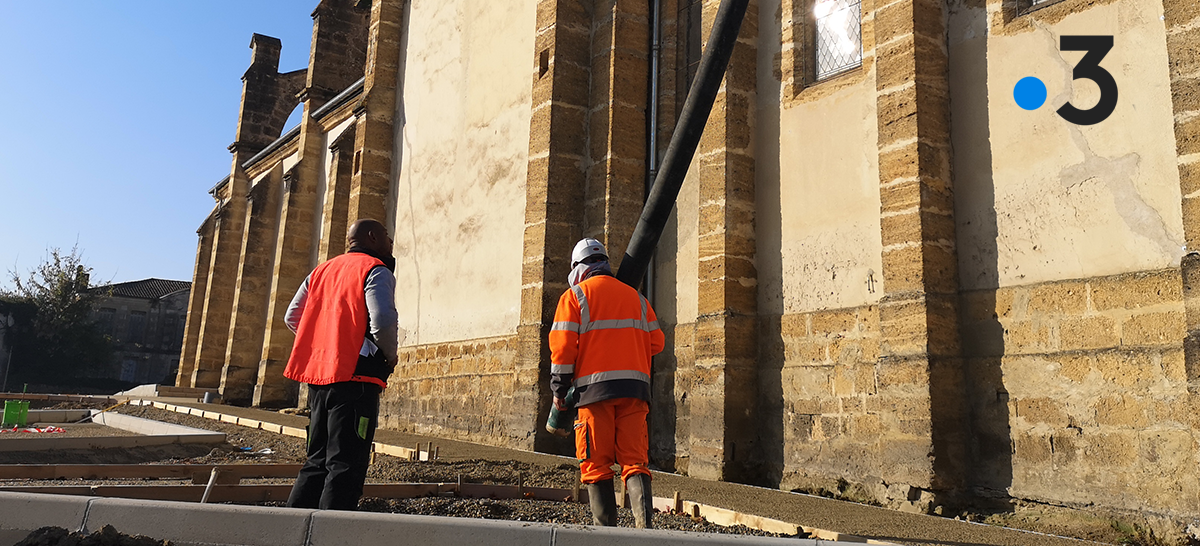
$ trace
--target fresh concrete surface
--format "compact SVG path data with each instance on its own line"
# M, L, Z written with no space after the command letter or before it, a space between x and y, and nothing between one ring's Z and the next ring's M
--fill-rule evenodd
M186 437L189 443L220 443L225 441L225 434L175 424L167 423L116 413L95 413L92 417L92 422L144 435Z
M13 544L37 528L50 525L90 534L108 524L125 534L139 534L170 541L179 546L390 546L399 542L431 545L488 544L523 546L653 546L665 542L682 546L726 544L773 546L813 546L834 544L826 541L769 538L654 530L641 530L443 517L153 501L95 498L0 492L0 540L10 539Z

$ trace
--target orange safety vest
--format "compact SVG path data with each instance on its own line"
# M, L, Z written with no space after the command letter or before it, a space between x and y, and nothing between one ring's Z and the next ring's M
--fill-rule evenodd
M386 388L386 382L377 378L354 374L369 325L364 289L367 276L374 267L385 265L378 259L361 252L351 252L325 261L310 274L308 281L308 295L301 317L292 351L284 373L286 377L302 383L321 385L349 381L370 382Z
M664 348L664 336L658 325L656 316L646 299L631 287L609 275L595 275L574 286L560 297L549 339L551 351L551 374L574 374L573 385L580 388L615 380L636 380L650 384L651 358Z

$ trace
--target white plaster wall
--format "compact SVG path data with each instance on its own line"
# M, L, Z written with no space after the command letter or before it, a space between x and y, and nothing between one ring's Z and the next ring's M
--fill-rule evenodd
M756 164L756 217L759 284L759 311L764 314L789 314L815 310L854 307L876 302L882 296L879 180L874 65L867 50L863 69L806 88L799 102L784 96L785 90L776 72L781 52L780 0L759 0L758 97ZM860 81L847 85L847 79Z
M972 124L986 123L989 128L988 144L954 137L961 284L966 290L1131 272L1178 265L1183 252L1183 232L1162 10L1159 0L1123 0L1107 5L1092 6L1052 24L1035 20L1031 30L1004 35L993 32L986 43L987 119L977 115ZM1094 105L1099 94L1095 83L1084 80L1071 81L1071 70L1084 53L1059 51L1060 35L1114 35L1115 46L1100 64L1115 76L1120 91L1118 106L1110 118L1094 126L1073 126L1054 112L1068 100L1081 109ZM1048 103L1035 111L1020 110L1012 96L1014 84L1024 76L1035 76L1047 83ZM978 32L968 30L970 17L959 17L950 39L978 49ZM991 181L981 166L963 158L985 160L990 150ZM955 108L954 115L965 115L963 108ZM956 90L951 103L961 102Z
M286 173L289 170L299 163L299 157L298 153L294 153L282 159L282 172Z
M762 210L762 214L780 215L782 272L779 280L767 279L767 286L781 282L781 290L768 292L765 297L782 297L784 314L823 309L855 307L878 301L882 294L879 183L876 108L874 77L872 72L860 84L845 88L815 101L801 104L780 113L779 210Z
M399 175L395 183L395 223L392 229L397 260L397 303L401 327L406 333L405 346L514 333L519 321L526 181L528 158L536 3L532 0L493 2L485 0L459 0L446 2L420 1L409 4L403 84L396 139L401 142Z

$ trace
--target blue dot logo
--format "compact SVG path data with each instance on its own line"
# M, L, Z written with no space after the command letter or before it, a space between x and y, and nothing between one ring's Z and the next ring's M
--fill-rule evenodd
M1045 84L1039 79L1035 77L1026 77L1019 80L1013 90L1014 99L1020 107L1026 110L1035 110L1041 107L1045 103L1047 96L1047 90Z

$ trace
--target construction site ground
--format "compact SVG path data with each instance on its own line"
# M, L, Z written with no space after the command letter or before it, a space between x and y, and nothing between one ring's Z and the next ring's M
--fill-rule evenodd
M966 519L913 514L842 500L655 472L654 485L657 496L668 496L677 491L686 500L745 513L876 540L903 544L992 545L1080 545L1079 539L1115 544L1160 544L1138 527L1080 510L1030 505L999 513L966 513ZM444 482L514 484L520 481L527 486L570 488L579 477L575 459L380 429L375 441L398 446L437 446L438 461L417 463L379 455L371 468L367 483ZM117 412L226 433L228 443L220 447L178 444L137 449L63 450L35 455L37 464L135 464L149 462L182 462L192 464L262 463L294 463L304 460L303 439L151 407L129 405L116 408ZM591 523L586 504L517 500L421 498L407 499L367 499L360 508L369 511L574 524ZM178 405L300 428L306 426L308 417L260 409L177 401ZM739 528L725 529L698 518L657 513L655 521L661 528L695 531L767 534L753 529ZM32 463L30 452L0 452L0 464ZM93 425L73 426L70 434L124 434L118 430ZM58 485L62 483L30 480L21 485ZM631 525L631 514L622 509L622 525ZM82 407L68 402L57 407ZM1028 533L1004 526L1033 530Z
M1140 536L1138 529L1084 511L1040 506L1018 507L1016 511L993 514L973 513L966 516L972 520L907 513L837 499L654 472L655 495L668 497L677 490L685 500L793 523L881 541L915 545L940 544L960 546L1063 546L1080 544L1080 539L1113 544L1155 544L1153 537ZM577 476L577 462L571 458L379 429L375 441L401 446L435 445L439 456L436 464L412 465L390 457L377 457L367 482L463 482L511 484L519 476L527 486L570 487ZM261 462L289 462L303 459L303 440L273 433L147 407L121 407L117 411L228 433L228 444L243 447L235 450L198 446L168 446L136 452L80 453L39 454L38 463L137 463L139 457L185 460L196 463ZM443 499L365 500L364 510L503 519L524 519L500 513L511 508L485 502L451 504ZM306 426L308 417L260 409L179 401L180 405L299 428ZM585 506L568 502L547 511L542 502L527 521L586 523L590 520ZM19 453L0 453L0 463L30 462ZM1031 529L1028 533L1001 525ZM689 529L668 524L666 528Z

